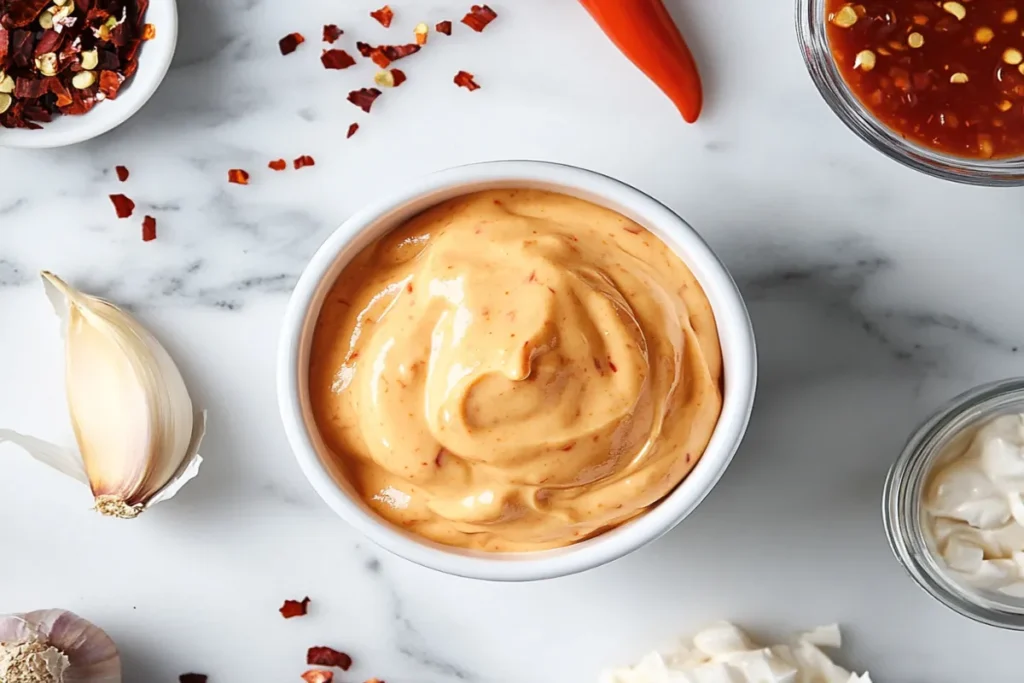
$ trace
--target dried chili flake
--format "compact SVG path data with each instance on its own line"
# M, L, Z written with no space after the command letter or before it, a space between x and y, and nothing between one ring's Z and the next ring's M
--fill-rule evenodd
M15 0L9 4L8 12L3 16L3 25L13 28L18 28L26 26L34 22L49 3L49 0Z
M145 41L149 41L155 39L157 34L155 25L148 23L144 25L141 37L141 40Z
M353 123L349 126L346 138L350 138L358 131L359 127L359 123Z
M452 34L452 22L448 20L443 21L439 22L435 25L435 30L439 33L449 36Z
M307 653L307 664L311 666L319 666L336 667L346 671L352 666L352 659L348 654L323 646L310 647Z
M473 74L465 71L459 71L454 78L454 83L458 86L467 88L470 92L480 88L480 86L475 82Z
M497 18L497 13L486 5L473 5L469 13L466 14L461 21L475 31L482 32L487 25Z
M323 28L323 41L332 44L338 40L343 33L343 30L338 26L334 24L326 24Z
M113 194L109 196L115 208L117 216L122 219L130 217L133 213L135 208L135 202L123 194Z
M380 48L374 48L369 55L371 59L376 65L382 69L386 68L390 65L391 61L383 52Z
M302 674L302 679L308 683L332 683L334 675L333 672L322 670L313 670L311 669Z
M302 601L289 600L285 600L283 605L279 610L282 615L285 619L306 615L308 611L308 606L310 602L310 598L306 597Z
M379 22L383 26L386 28L390 28L394 14L389 5L385 5L379 9L370 12L370 16Z
M315 161L312 156L306 155L302 155L294 160L293 164L296 170L309 166L315 165Z
M230 169L228 172L228 179L230 183L244 185L248 185L250 176L249 173L241 169Z
M125 76L115 71L106 70L100 72L99 83L99 92L107 99L115 100L125 79Z
M179 676L180 683L206 683L208 679L208 675L193 673L187 673Z
M402 45L384 45L380 46L381 51L392 61L397 61L421 50L421 46L414 43Z
M287 162L283 159L277 159L269 162L268 167L275 171L284 171L287 167Z
M129 177L130 173L126 166L117 165L115 169L116 174L120 182L125 182Z
M369 113L374 102L381 94L380 90L376 88L362 88L362 89L351 91L347 97L348 101L352 103Z
M331 49L323 51L321 58L322 63L326 69L341 70L354 66L356 62L345 50L339 49Z
M306 41L304 37L301 33L295 32L290 34L289 34L279 40L279 47L282 55L287 55L293 53L299 45Z
M156 232L157 223L154 217L147 215L143 218L142 231L142 238L144 242L155 240L157 235Z
M375 48L371 45L367 43L360 41L356 41L356 47L360 54L365 58L369 58Z

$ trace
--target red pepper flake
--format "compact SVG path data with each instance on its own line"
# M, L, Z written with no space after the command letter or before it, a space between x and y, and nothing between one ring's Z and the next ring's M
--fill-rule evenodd
M241 169L232 169L228 171L228 179L230 183L244 185L248 185L250 176L249 173Z
M282 55L287 55L293 53L299 45L306 41L304 37L301 33L295 32L287 35L279 41L279 47Z
M452 34L452 22L448 20L443 21L439 22L435 25L435 30L439 33L449 36Z
M122 219L130 217L132 215L135 208L135 203L129 198L122 194L113 194L109 196L115 208L117 216Z
M312 156L306 155L302 155L294 160L293 164L295 169L297 170L307 166L311 166L315 165L315 161Z
M118 95L120 89L126 78L123 74L110 70L104 70L100 72L99 83L99 91L103 94L106 99L114 100Z
M323 41L332 44L336 42L343 34L343 30L338 26L334 24L326 24L323 28Z
M380 90L376 88L362 88L362 89L351 91L347 97L348 101L352 103L369 113L374 102L381 94Z
M313 670L311 669L302 674L302 679L308 683L332 683L334 675L333 672L322 670Z
M348 671L352 664L352 659L348 654L323 646L310 647L307 653L307 664L311 666L317 666L336 667Z
M480 86L475 82L473 74L465 71L459 71L454 78L454 83L458 86L467 88L470 92L480 88Z
M128 169L124 166L119 165L115 167L115 171L118 178L120 182L124 182L128 179L130 174Z
M283 605L279 610L283 617L287 619L300 616L305 616L308 611L308 606L310 602L310 598L306 597L301 601L289 600L285 600Z
M413 283L409 282L406 286L406 291L409 293L413 293L414 289Z
M363 42L356 42L356 48L363 57L372 59L381 69L387 68L390 62L401 59L417 52L421 49L420 45L413 43L402 45L389 45L373 46Z
M640 234L642 230L639 226L631 225L627 225L622 228L627 232L633 234Z
M397 87L407 80L407 78L403 71L396 69L391 69L391 74L393 78L393 83L392 87Z
M345 50L339 49L332 49L328 50L324 50L321 57L321 62L326 69L342 70L353 66L356 62Z
M461 21L475 31L482 32L487 25L497 17L497 13L486 5L473 5L469 13L466 14Z
M608 360L608 364L612 372L617 372L617 368L610 358Z
M567 444L559 449L560 450L566 452L570 451L575 447L576 443L575 441Z
M180 683L206 683L208 679L208 675L193 673L187 673L179 676Z
M144 25L141 37L141 40L145 41L149 41L155 39L157 34L156 25L148 23Z
M360 41L356 41L356 47L360 54L365 58L369 58L375 48L371 45L367 43Z
M269 162L268 166L271 170L278 171L284 171L287 167L287 163L285 159L277 159Z
M358 131L359 127L359 123L353 123L349 126L346 138L350 138Z
M379 22L383 27L388 28L390 27L394 14L389 5L386 5L377 10L370 12L370 16Z
M371 59L376 65L382 69L386 68L390 65L391 61L380 48L374 48L369 55Z
M145 242L155 240L157 235L156 230L157 225L156 220L153 216L146 215L143 220L142 239Z
M446 451L442 447L438 452L435 458L435 462L436 466L441 467L443 464L443 457Z

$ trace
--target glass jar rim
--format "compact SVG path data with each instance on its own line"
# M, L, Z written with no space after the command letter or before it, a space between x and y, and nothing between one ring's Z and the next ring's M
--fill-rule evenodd
M890 547L900 563L922 589L951 609L978 622L1007 629L1024 630L1024 601L1000 602L953 579L936 558L928 545L921 517L922 494L932 467L939 458L944 447L965 430L999 414L1006 414L1011 406L1018 412L1024 411L1024 376L984 384L962 393L946 403L913 432L886 477L883 496L883 522Z
M834 61L829 46L826 28L825 0L796 0L796 23L798 39L808 71L821 96L839 119L858 137L890 158L904 165L934 177L965 184L987 186L1024 186L1024 156L1002 159L974 159L944 154L904 139L872 115L847 86Z

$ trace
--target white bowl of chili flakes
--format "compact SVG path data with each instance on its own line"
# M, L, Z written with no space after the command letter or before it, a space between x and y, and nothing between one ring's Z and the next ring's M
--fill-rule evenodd
M127 120L145 104L160 85L170 66L177 42L178 20L175 0L49 0L37 13L38 0L0 0L0 71L10 78L6 89L15 84L4 112L0 116L0 146L23 148L53 148L79 143L106 133ZM56 60L54 77L42 74L36 50L44 40L51 42ZM77 88L72 79L87 71L95 76L92 84L89 76L81 76ZM86 54L95 51L96 59Z

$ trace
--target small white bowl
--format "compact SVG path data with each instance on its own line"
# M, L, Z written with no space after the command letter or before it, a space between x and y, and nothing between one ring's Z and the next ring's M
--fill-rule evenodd
M144 21L156 26L156 37L141 46L137 71L121 90L117 98L100 102L88 113L74 116L64 115L55 116L53 122L41 124L42 128L37 130L0 128L0 147L23 148L55 148L74 144L94 138L115 128L133 115L149 100L164 78L170 66L176 47L178 31L178 18L175 0L152 0Z
M597 173L565 165L533 161L505 161L468 165L441 171L414 182L393 196L355 213L319 248L297 283L285 314L278 358L278 397L286 433L301 468L320 496L345 520L381 547L405 559L452 575L489 580L523 581L557 577L597 567L623 556L660 537L689 515L717 483L732 459L745 433L754 400L756 377L756 354L752 326L741 296L729 273L697 232L667 207L632 187ZM368 244L420 212L447 199L476 191L503 188L528 188L549 190L574 196L611 209L643 225L657 235L686 262L706 292L715 313L724 359L724 401L722 413L707 449L687 478L656 507L626 524L578 544L554 550L516 553L491 553L444 546L398 528L376 515L345 482L334 479L322 462L326 449L311 414L307 373L312 335L324 298L347 263Z

